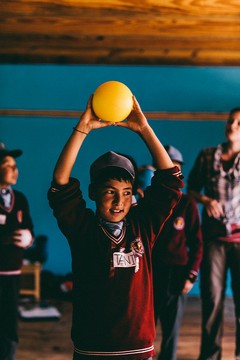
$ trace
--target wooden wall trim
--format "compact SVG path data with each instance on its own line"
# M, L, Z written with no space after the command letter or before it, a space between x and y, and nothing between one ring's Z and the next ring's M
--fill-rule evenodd
M144 113L149 120L175 120L198 121L212 120L215 121L225 121L228 117L228 113L222 112L176 112L144 111ZM63 110L33 110L11 109L0 109L0 117L38 117L61 118L79 118L83 111Z

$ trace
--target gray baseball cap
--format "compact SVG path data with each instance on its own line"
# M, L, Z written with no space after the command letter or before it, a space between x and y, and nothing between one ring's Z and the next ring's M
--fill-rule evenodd
M183 157L180 151L176 148L171 145L166 145L165 148L168 154L172 161L175 161L181 164L184 164Z
M126 157L112 151L110 151L102 155L95 160L90 167L90 176L91 182L94 182L95 178L105 169L111 167L115 167L123 169L129 173L133 180L135 179L135 174L134 167L131 161Z

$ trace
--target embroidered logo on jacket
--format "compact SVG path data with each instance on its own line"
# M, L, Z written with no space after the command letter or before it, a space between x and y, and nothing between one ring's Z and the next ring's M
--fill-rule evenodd
M135 256L142 257L142 256L144 252L144 248L142 242L140 238L136 238L133 242L132 241L130 247L132 251Z
M135 267L136 265L136 260L134 254L131 252L127 253L121 252L114 252L113 255L113 266L116 267L126 268L131 267Z
M185 226L185 222L183 217L178 217L174 219L173 225L176 230L183 230Z
M136 273L139 269L139 259L144 253L144 248L142 242L140 238L136 238L135 240L131 242L130 247L131 252L125 253L125 248L121 248L119 252L114 252L113 255L113 266L116 268L120 268L118 267L124 268L135 267L135 271Z

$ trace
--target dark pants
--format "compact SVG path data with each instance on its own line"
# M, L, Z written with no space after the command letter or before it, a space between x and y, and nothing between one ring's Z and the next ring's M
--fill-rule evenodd
M199 360L217 360L221 359L222 347L223 325L224 305L226 285L227 273L228 269L230 270L232 291L235 308L236 328L236 348L235 352L236 356L240 356L240 243L229 243L217 241L213 241L205 245L204 250L204 257L201 265L200 280L202 307L202 330L201 347Z
M155 269L153 273L154 295L154 301L155 323L157 324L158 318L160 321L162 332L162 338L160 352L157 360L175 360L176 358L178 338L184 309L186 303L187 295L181 293L181 292L185 278L185 267L160 267L162 268Z
M18 340L17 328L18 308L19 277L18 275L14 276L5 276L1 275L0 278L0 360L14 360L16 347Z

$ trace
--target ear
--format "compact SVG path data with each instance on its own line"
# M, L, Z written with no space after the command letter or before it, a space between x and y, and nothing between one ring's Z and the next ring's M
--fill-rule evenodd
M89 198L94 201L95 199L95 192L93 187L92 184L90 184L88 190Z

